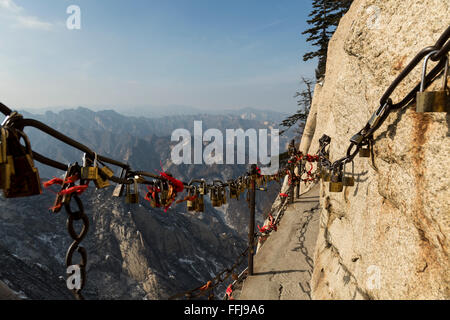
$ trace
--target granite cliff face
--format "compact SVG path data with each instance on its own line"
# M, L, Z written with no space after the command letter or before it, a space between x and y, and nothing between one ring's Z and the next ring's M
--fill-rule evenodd
M450 299L449 235L450 231L450 162L449 115L444 113L417 114L414 103L407 107L391 114L375 135L374 166L365 158L355 157L356 183L354 187L344 187L344 193L328 193L328 183L322 183L320 196L322 207L320 230L315 253L315 266L311 284L313 299ZM449 1L427 0L401 1L355 0L351 8L342 20L329 45L326 75L323 83L316 86L312 110L308 121L311 131L306 130L300 150L314 154L318 151L318 139L325 133L331 137L330 158L336 160L344 155L351 136L360 130L379 106L379 100L389 85L412 58L423 48L434 44L450 22L450 5ZM392 95L393 102L399 101L419 82L422 67L417 67L399 86ZM438 80L435 87L443 82Z

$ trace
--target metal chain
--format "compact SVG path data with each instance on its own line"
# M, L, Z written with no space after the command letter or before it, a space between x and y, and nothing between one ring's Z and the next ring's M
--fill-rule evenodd
M416 67L428 54L433 61L439 61L435 67L425 76L422 88L426 89L444 69L450 49L450 25L433 46L425 48L419 52L390 85L380 100L380 105L364 127L352 137L345 156L333 162L329 161L329 151L325 149L330 143L331 138L325 135L319 140L320 147L318 151L318 168L335 172L341 171L345 164L352 161L361 148L368 147L372 154L374 132L379 129L392 111L403 108L415 99L416 94L420 89L420 84L416 85L400 102L394 103L390 97L399 85ZM99 155L81 143L34 119L25 119L18 113L0 103L0 112L7 116L1 125L11 130L23 131L24 127L29 126L36 128L61 141L85 153L92 159L97 158L100 163L107 163L123 168L127 173L124 177L106 176L102 171L98 171L101 177L120 184L130 184L136 182L136 178L131 181L130 176L135 175L139 176L139 184L155 185L155 181L149 181L142 177L148 177L162 181L167 181L167 175L159 176L143 171L132 171L128 164ZM82 299L81 291L85 284L87 256L86 251L80 244L89 229L89 220L84 211L83 205L77 194L66 196L63 202L68 215L67 225L69 234L74 240L66 255L66 264L68 268L73 267L79 271L80 281L73 289L76 298ZM245 256L251 248L247 248L231 269L227 269L218 274L208 285L189 291L193 295L196 291L209 292L227 279L231 274L243 261ZM299 161L298 154L293 145L289 145L289 152L291 159L287 166L283 167L273 176L278 178L284 175L288 168L291 178L291 183L288 191L293 199L293 188L296 177L291 171L295 165L294 161ZM32 155L35 160L52 167L62 170L66 170L67 166L55 160L48 158L33 151ZM242 176L221 185L223 187L228 187L234 184L247 184L251 176L247 173ZM275 223L279 222L288 204L286 197L280 206L281 210L276 218ZM72 259L75 251L81 255L81 263L72 266ZM82 231L78 235L74 228L74 221L82 221ZM74 212L70 209L70 203L74 198L79 210ZM188 183L179 181L189 190L194 187ZM206 188L212 188L214 184L205 184ZM304 169L300 171L304 173Z
M67 269L72 271L72 275L69 277L72 281L68 282L68 286L72 291L76 299L81 300L85 300L81 292L84 287L86 280L86 275L87 253L84 247L79 246L81 242L87 234L89 227L89 217L85 214L83 205L81 200L76 194L72 194L68 202L66 202L64 206L68 215L67 222L67 229L70 237L74 240L67 251L65 260ZM73 265L73 256L76 251L81 255L81 263ZM77 221L82 221L82 228L79 234L75 231L74 222ZM73 212L70 204L73 199L79 209Z

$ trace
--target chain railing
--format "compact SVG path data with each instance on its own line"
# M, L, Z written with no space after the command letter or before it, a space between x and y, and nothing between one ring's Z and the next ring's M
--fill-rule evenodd
M448 68L448 53L450 49L450 28L449 26L435 44L420 51L391 84L380 99L380 105L363 128L351 137L345 156L331 163L327 148L332 140L324 134L319 141L320 147L316 155L302 155L291 142L288 151L289 161L273 175L261 175L258 167L254 164L250 171L239 177L225 182L219 181L208 182L203 179L196 179L186 182L177 179L167 172L161 171L159 175L150 173L144 170L133 170L127 163L100 155L83 144L71 138L35 119L27 119L17 112L0 103L0 110L6 117L1 125L0 150L0 186L6 198L24 197L40 194L42 190L38 171L34 164L34 160L46 165L66 172L64 179L55 178L44 183L44 187L61 184L61 189L57 194L52 211L57 212L64 206L68 214L68 230L73 242L67 253L66 264L74 275L78 270L82 280L78 283L72 283L74 293L77 298L82 298L81 290L85 283L87 256L85 249L79 245L88 231L89 221L79 196L88 188L90 181L93 181L97 189L107 188L112 182L117 184L112 196L121 196L126 188L126 203L139 203L139 185L146 185L148 189L146 197L152 207L160 207L168 210L173 203L186 201L188 211L202 212L204 208L204 197L209 195L213 207L219 207L226 203L227 197L239 199L239 195L246 191L250 207L249 234L249 245L232 266L218 274L206 284L184 293L184 297L197 297L211 291L233 274L237 267L243 263L244 256L248 257L248 274L252 274L255 239L274 231L287 205L293 202L295 185L299 196L299 182L315 182L319 177L330 182L330 192L341 192L343 187L355 185L353 177L346 174L346 165L353 162L357 154L363 157L373 157L374 134L381 126L392 112L404 108L416 99L416 112L449 112L450 100L447 86ZM271 181L278 181L288 176L289 186L287 193L279 193L283 200L276 218L269 219L269 224L264 230L260 228L260 234L254 233L255 197L256 190ZM82 166L77 163L67 165L33 151L28 138L23 131L25 127L33 127L84 153ZM399 102L394 103L391 97L398 86L417 66L424 59L421 81ZM445 81L443 91L425 91L441 75ZM74 231L73 222L81 219L83 226L79 235ZM81 263L72 266L72 257L76 250L81 256ZM122 169L121 176L115 176L113 171L106 164L116 166ZM438 63L427 73L427 63L430 59ZM73 199L79 209L73 212L70 206ZM187 192L187 196L181 199L176 199L183 191ZM313 172L313 162L317 162L317 171ZM294 174L297 166L298 173ZM308 161L310 166L306 167Z

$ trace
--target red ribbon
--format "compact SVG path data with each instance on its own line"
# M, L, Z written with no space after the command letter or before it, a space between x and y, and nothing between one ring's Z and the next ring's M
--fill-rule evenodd
M62 185L63 183L63 179L57 178L56 177L52 179L43 183L44 188L47 188L51 186L52 185L57 184Z
M178 180L164 172L160 172L161 177L162 177L170 182L169 183L174 187L174 192L178 193L183 191L184 190L184 186L182 182L179 180Z
M227 287L226 292L227 297L228 295L228 300L233 300L235 299L231 296L233 291L232 288L232 284L231 284Z
M212 284L212 281L208 281L205 285L199 288L200 291L204 291L208 289L209 289Z
M81 185L77 186L74 186L60 191L59 194L62 195L66 195L75 193L78 195L79 195L85 191L88 187L88 185Z

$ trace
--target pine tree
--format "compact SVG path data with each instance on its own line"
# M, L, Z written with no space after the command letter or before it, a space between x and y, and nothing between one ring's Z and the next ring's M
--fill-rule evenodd
M316 79L318 80L324 76L327 57L328 44L341 18L348 10L353 0L313 0L313 9L309 15L310 19L307 21L312 27L301 33L304 35L309 35L306 41L311 42L313 46L318 47L316 51L307 52L303 57L303 61L307 61L314 58L318 58L318 65L316 69Z
M314 58L318 58L318 65L315 72L316 81L319 81L325 75L327 56L328 44L338 25L340 20L349 9L354 0L313 0L313 9L309 15L310 19L306 21L313 26L305 31L301 34L308 34L307 42L312 42L312 45L318 47L318 50L306 53L303 57L303 60L306 61ZM302 77L302 81L305 86L304 90L296 93L295 97L300 98L297 102L300 108L295 114L285 119L280 125L287 128L281 131L281 135L291 127L298 123L298 128L296 133L301 136L312 104L313 89L315 81Z

